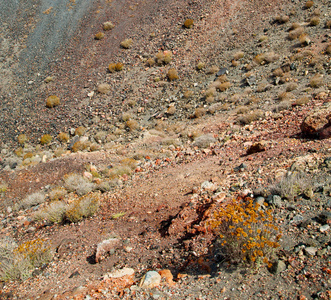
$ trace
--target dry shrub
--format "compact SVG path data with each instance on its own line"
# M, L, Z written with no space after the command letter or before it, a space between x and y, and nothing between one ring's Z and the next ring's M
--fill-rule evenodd
M308 103L310 100L307 96L304 96L300 98L295 101L295 105L302 106Z
M117 166L113 168L109 171L109 177L110 179L114 179L120 177L124 175L130 175L132 171L130 167L126 165L122 165L124 166Z
M233 67L237 67L240 63L238 61L234 60L232 60L231 63Z
M274 77L281 77L284 73L282 69L283 68L278 68L274 70L273 69L272 73Z
M37 211L34 215L34 219L37 221L45 221L50 223L54 223L58 224L63 222L64 220L65 213L66 209L66 205L64 202L60 201L54 201L47 206L41 210Z
M19 144L22 145L26 143L28 139L26 135L27 134L21 134L19 135L18 135L17 139Z
M67 190L65 188L61 187L54 187L49 193L49 199L52 201L56 201L63 200L64 198L67 194Z
M84 218L86 218L94 215L98 209L99 207L99 194L95 193L84 196L70 204L65 213L65 219L70 222L75 223L76 223L80 221Z
M252 112L243 116L238 118L238 123L244 125L249 124L254 121L258 120L263 117L264 117L264 112L261 110L256 110Z
M232 57L234 60L238 60L242 58L243 58L245 53L243 51L239 51L235 53L234 53Z
M86 178L78 174L72 173L74 174L71 174L65 175L63 179L65 188L70 192L75 192L80 196L84 195L92 191L94 184L92 183Z
M275 112L279 112L284 110L288 110L291 106L292 103L290 101L286 100L279 102L279 104L274 107L273 110Z
M281 24L287 23L289 20L289 16L276 16L275 19L275 21Z
M331 20L327 20L325 24L325 27L329 29L331 28Z
M298 23L292 23L289 30L291 31L296 29L302 26Z
M323 79L323 75L321 74L315 74L310 80L310 85L311 87L316 88L321 87L324 83Z
M298 88L298 84L297 84L293 82L288 84L287 84L286 88L286 92L290 92Z
M106 94L109 93L110 89L111 89L110 85L106 83L103 83L99 85L98 84L97 91L102 94Z
M46 101L46 107L51 108L58 106L60 103L60 98L54 95L52 95L48 97Z
M108 69L110 73L114 73L115 71L118 72L122 70L123 70L123 63L117 62L119 63L113 63L109 64Z
M310 21L310 26L317 26L320 22L320 18L317 16L315 16L311 18Z
M76 128L75 131L75 135L79 136L83 136L85 134L86 130L86 128L82 126L80 126Z
M295 29L290 31L288 37L290 40L294 40L298 38L300 38L298 37L304 33L304 28L300 26L301 27L299 27Z
M253 62L257 64L262 64L264 62L265 58L265 54L263 53L259 54L258 54L254 57Z
M206 112L204 108L200 107L202 108L196 108L196 109L193 115L194 118L199 118L205 115Z
M169 63L171 62L172 58L172 52L170 51L165 51L161 52L163 51L156 53L156 61L158 65L170 64Z
M149 58L149 60L148 58L146 62L147 66L151 67L155 65L156 62L155 61L153 58Z
M44 202L45 200L45 195L41 192L37 192L29 195L21 202L20 207L24 208L22 209L27 209L40 204Z
M279 100L281 101L293 99L294 97L294 95L292 93L288 92L281 92L280 94L279 92L278 99Z
M207 98L205 99L207 103L213 103L215 100L214 96L207 96L209 97L205 97Z
M183 97L187 99L193 96L194 92L190 90L188 90L184 92Z
M133 41L132 39L126 39L120 43L120 45L122 48L127 49L131 48Z
M90 143L79 141L78 141L74 143L71 149L73 153L74 152L82 151L88 148L89 144Z
M131 130L131 131L139 129L139 124L136 120L132 119L131 119L127 121L126 121L125 125L127 125L125 126Z
M299 36L299 42L303 45L301 46L309 45L311 41L308 35L307 34L303 34Z
M205 63L201 62L199 62L196 67L197 70L201 70L205 68Z
M230 263L247 264L253 267L258 267L262 264L267 264L270 268L271 264L270 260L273 258L274 250L280 246L278 242L281 237L280 230L275 224L275 219L273 216L273 211L270 209L261 210L259 203L253 203L252 199L241 200L236 198L224 207L220 207L215 213L209 223L211 227L220 238L220 249L225 259Z
M314 2L312 1L307 1L305 4L304 8L307 9L311 8L314 4Z
M279 59L279 55L273 52L268 52L264 54L264 60L266 63L270 63L274 62Z
M104 37L105 36L104 33L100 32L99 31L96 35L95 33L94 39L97 40L102 40Z
M138 163L137 160L136 160L133 158L125 158L120 161L120 162L122 166L127 166L131 169L133 170L137 167Z
M52 140L52 136L48 134L46 134L42 136L40 140L40 144L42 145L49 144Z
M259 37L259 42L261 42L261 43L268 40L268 36L264 35L263 35Z
M60 142L65 143L69 141L69 135L67 133L61 132L60 132L57 137L57 138Z
M231 83L229 82L223 82L215 81L215 88L220 91L223 92L227 90L227 89L231 87Z
M104 22L103 25L103 30L107 31L111 30L116 26L110 21L106 21L108 22Z
M248 112L249 110L250 109L246 106L239 106L237 109L236 113L239 114L244 114Z
M206 74L214 74L218 72L219 69L220 68L215 65L214 65L210 67L206 70Z
M195 24L194 23L193 19L186 19L184 23L184 27L187 28L193 28L191 27Z
M169 69L167 73L167 78L168 76L169 81L171 81L179 79L179 77L176 69L174 68L170 68L172 69Z
M23 159L24 160L30 158L32 158L34 156L32 152L28 152L24 154Z
M331 54L331 44L327 46L325 50L326 55L327 54Z
M210 96L215 96L216 92L216 88L215 87L211 87L205 92L205 96L206 98Z

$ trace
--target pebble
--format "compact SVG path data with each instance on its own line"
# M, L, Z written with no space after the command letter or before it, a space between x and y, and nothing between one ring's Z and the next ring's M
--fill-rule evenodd
M327 224L320 227L320 232L324 233L325 232L329 230L330 228L331 227Z
M282 200L280 196L278 195L270 195L267 199L267 203L276 207L281 207L282 205Z
M130 276L134 274L135 273L134 269L125 267L126 268L124 268L117 270L113 271L115 272L107 273L104 277L104 279L113 278L120 278L126 276Z
M316 252L317 252L317 248L313 247L308 247L304 248L304 250L305 254L311 256L315 256Z
M277 261L273 263L272 267L270 268L270 272L274 274L278 274L286 270L287 267L286 266L285 262L281 260L277 260Z

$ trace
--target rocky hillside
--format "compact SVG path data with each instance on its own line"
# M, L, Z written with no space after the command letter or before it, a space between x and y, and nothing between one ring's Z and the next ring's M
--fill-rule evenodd
M330 76L331 34L330 5L329 1L230 1L89 1L59 1L1 4L1 62L0 200L0 299L331 299L331 245L330 236L331 210Z

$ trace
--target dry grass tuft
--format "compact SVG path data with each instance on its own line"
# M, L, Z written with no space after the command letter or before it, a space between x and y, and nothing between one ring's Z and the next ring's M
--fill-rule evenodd
M310 21L310 26L317 26L320 22L320 18L317 16L315 16L311 18Z
M60 142L65 143L69 141L69 135L67 133L61 132L60 132L57 137L57 138Z
M80 126L76 128L75 131L75 135L79 136L83 136L85 134L86 130L86 128L82 126Z
M102 40L104 37L105 36L104 33L100 32L99 31L96 35L95 33L94 39L97 40Z
M304 34L304 28L300 26L301 27L297 27L296 29L290 31L288 37L290 40L294 40L298 38L303 34Z
M243 51L239 51L235 53L234 53L232 57L234 60L238 60L244 57L245 53Z
M46 134L42 136L40 140L40 144L42 145L49 144L52 140L52 136L48 134Z
M74 174L71 174L65 175L63 179L65 188L70 192L75 192L80 196L84 195L92 191L92 190L94 186L88 179L78 174L72 173Z
M199 118L205 115L206 114L206 110L204 108L200 107L201 108L196 108L196 110L194 112L193 117L195 118Z
M27 142L28 138L27 138L26 134L22 134L18 135L17 139L19 144L22 145L23 145Z
M183 25L184 25L184 27L189 29L193 27L194 23L193 19L186 19Z
M312 1L307 1L305 4L304 8L307 9L311 8L314 4L314 2Z
M46 101L46 107L51 108L58 106L60 103L60 98L54 95L52 95L48 97Z
M161 51L156 54L156 61L158 65L162 65L169 64L171 62L172 58L172 52L170 51Z
M138 121L137 121L133 119L128 119L130 120L127 120L125 124L127 128L129 128L131 131L139 129L139 125Z
M168 76L169 81L173 81L179 79L179 77L176 69L174 68L170 68L172 69L169 69L167 73L167 78Z
M108 22L104 22L103 25L103 30L107 31L111 30L116 26L110 21L106 21Z
M100 94L105 94L109 93L110 89L111 89L110 85L106 83L101 83L103 84L98 85L97 90Z
M237 119L238 123L243 125L250 124L251 122L259 120L259 119L264 117L265 114L264 113L262 110L256 110L252 112L250 112L250 113L240 117Z
M310 83L309 83L312 88L316 88L320 87L324 84L323 75L321 74L316 74L310 79Z
M122 70L123 70L123 65L124 67L123 63L119 63L121 62L117 63L113 63L109 64L108 69L110 73L114 73L115 71L118 72Z
M120 43L120 45L122 48L127 49L131 48L133 41L132 39L126 39Z

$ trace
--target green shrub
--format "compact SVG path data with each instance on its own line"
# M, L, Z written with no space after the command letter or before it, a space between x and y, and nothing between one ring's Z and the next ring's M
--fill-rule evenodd
M247 199L244 201L238 199L230 202L225 207L221 207L215 212L213 217L209 223L211 227L220 238L220 243L222 253L229 263L247 264L251 266L256 267L263 263L271 266L270 260L272 257L274 250L280 246L278 242L281 236L279 228L275 225L275 220L270 209L262 210L258 203L253 203L253 199Z

